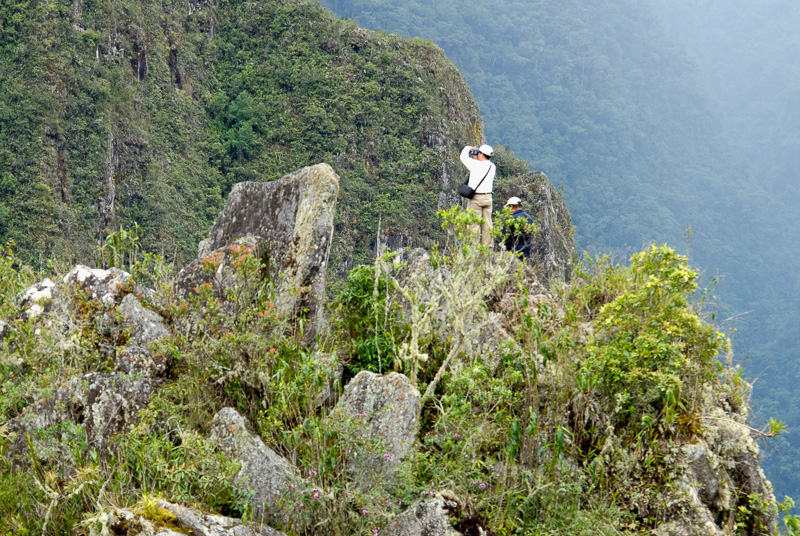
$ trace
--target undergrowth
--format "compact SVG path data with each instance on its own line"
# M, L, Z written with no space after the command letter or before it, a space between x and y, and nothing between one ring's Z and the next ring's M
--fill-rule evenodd
M636 533L652 528L670 509L662 489L674 477L677 446L702 435L709 388L725 395L733 408L746 406L747 388L739 374L720 365L718 356L729 349L729 341L706 322L692 297L697 288L697 272L667 246L653 246L633 256L627 267L605 258L586 259L571 282L541 283L532 267L506 252L493 252L480 245L468 231L475 215L453 210L440 213L449 238L441 250L385 255L371 265L355 267L329 308L331 330L320 336L314 349L302 345L303 331L275 307L274 284L259 277L263 267L248 247L234 248L230 262L236 275L221 297L208 283L179 298L167 283L171 269L159 258L115 249L105 262L127 262L135 279L159 287L144 301L167 320L173 334L157 342L151 350L171 365L133 429L114 437L103 453L89 447L80 426L65 425L29 441L28 452L13 459L5 455L13 440L9 423L63 382L90 371L107 370L125 340L112 306L100 306L77 293L77 313L64 320L51 313L34 320L19 315L13 298L34 279L7 248L0 263L2 312L14 331L3 343L0 365L0 449L4 453L0 474L0 533L66 534L91 521L105 508L151 504L155 496L248 520L253 516L248 494L235 483L239 467L205 438L216 411L230 405L246 416L264 442L291 462L305 478L287 496L296 517L283 531L308 534L374 534L415 501L441 492L455 494L466 507L463 517L478 520L497 534L573 535ZM422 423L414 451L386 478L363 481L351 452L380 463L386 446L364 439L359 418L334 418L329 411L348 379L361 371L404 373L422 394ZM742 502L741 523L758 526L773 506L760 496ZM211 261L204 269L214 272L218 266Z

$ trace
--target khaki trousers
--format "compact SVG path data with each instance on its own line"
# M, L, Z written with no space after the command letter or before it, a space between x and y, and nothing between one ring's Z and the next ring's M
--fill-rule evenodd
M481 232L481 240L487 247L492 248L493 242L491 235L492 225L492 194L475 194L473 198L467 200L467 210L473 209L484 221L482 228L477 225L470 226L470 231L474 234Z

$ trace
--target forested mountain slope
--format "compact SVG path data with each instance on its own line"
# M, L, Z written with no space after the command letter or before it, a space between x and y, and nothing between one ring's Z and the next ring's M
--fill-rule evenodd
M453 188L464 175L457 153L480 136L482 119L459 72L434 44L370 32L347 21L337 21L318 4L299 1L247 2L131 2L4 2L0 9L0 244L13 239L21 256L38 267L52 257L92 262L92 252L113 231L140 225L141 246L181 261L195 256L196 244L209 227L233 183L248 180L272 180L300 167L324 161L333 166L342 180L332 264L342 270L371 257L379 222L385 234L419 246L443 232L433 217L436 210L459 202ZM501 150L499 185L513 183L524 170L513 156ZM568 236L571 225L564 209L563 232Z
M768 82L741 77L724 80L717 93L705 91L712 61L695 63L677 38L681 24L668 30L647 3L630 1L570 2L514 0L494 3L419 0L400 3L367 0L325 2L334 12L357 19L364 26L430 39L439 44L463 72L483 112L490 141L507 144L561 186L577 227L577 247L594 251L637 249L650 240L667 242L688 253L694 263L703 268L707 284L718 275L720 283L715 288L717 319L734 337L736 360L745 361L749 376L756 378L754 401L761 425L768 416L785 420L792 431L800 428L794 373L786 374L800 363L800 302L797 298L800 281L796 267L800 259L800 230L796 175L796 108L790 106L796 86L797 52L792 49L797 7L788 2L748 4L746 13L737 13L738 31L729 30L726 43L746 56L728 56L728 66L754 61L752 71L773 81L783 96L783 113L774 114L777 103L765 100ZM779 495L800 493L799 472L793 468L800 434L791 432L781 448L781 477L776 464L769 467ZM735 105L722 110L712 105L719 100L748 105L750 123L735 119ZM671 10L686 24L697 4L682 3ZM774 48L766 69L756 51L767 42ZM710 18L717 16L717 4L696 8ZM777 28L785 48L769 38ZM768 143L763 134L770 131L775 144ZM751 140L746 148L730 141ZM759 114L759 108L769 105L768 114ZM767 20L763 13L779 14Z
M707 94L714 96L710 106L719 113L725 131L746 167L764 189L776 198L787 223L781 225L781 237L796 251L800 250L800 106L800 37L796 26L800 18L800 4L789 0L755 3L737 0L720 4L715 2L657 1L653 5L671 32L673 39L685 45L685 51L698 63L701 86ZM756 407L762 419L779 413L793 432L776 442L776 448L768 450L765 464L779 488L795 494L800 484L800 465L797 446L800 441L800 410L796 388L797 349L800 345L800 280L795 269L787 264L790 273L772 280L775 292L784 294L784 300L776 300L770 320L761 323L762 336L751 344L753 356L757 356L754 376L758 375Z

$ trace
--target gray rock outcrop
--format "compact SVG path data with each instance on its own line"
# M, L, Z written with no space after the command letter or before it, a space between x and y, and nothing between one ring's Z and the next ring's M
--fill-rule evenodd
M127 536L178 536L189 534L196 536L284 536L282 533L262 524L245 524L240 520L217 515L208 514L159 499L156 503L159 520L153 519L133 509L113 509L94 517L88 525L90 536L104 536L110 534L123 534ZM169 521L171 528L164 525L164 521Z
M71 423L84 427L87 449L94 449L103 457L106 452L107 441L113 435L138 422L138 412L148 404L154 386L150 378L134 379L125 374L111 373L92 373L70 380L59 387L52 398L41 400L30 406L17 418L11 422L10 429L16 436L8 451L10 457L19 456L23 458L28 450L26 435L30 436L34 444L38 443L39 432L53 432L57 437L65 432L64 423ZM36 455L53 462L60 462L59 453L48 449L48 440L44 436Z
M138 299L132 294L128 294L122 300L117 308L117 312L122 315L122 328L130 330L131 335L129 343L147 349L149 349L151 343L162 337L169 335L169 331L164 323L163 318L155 312L142 306Z
M253 506L255 519L286 525L292 521L292 510L288 505L288 490L290 485L300 480L296 470L291 464L269 448L256 436L248 431L248 424L245 418L232 408L223 408L214 417L209 436L221 449L240 463L242 467L236 478L237 483L249 489L252 494L251 502Z
M254 253L265 265L265 276L275 282L277 300L276 307L290 318L304 318L304 340L313 342L323 326L322 310L325 300L325 278L333 231L334 210L339 189L338 176L328 164L319 164L293 172L277 181L265 183L245 182L235 185L224 208L213 225L208 238L200 243L198 260L183 270L176 280L178 291L189 291L203 281L201 263L210 256L228 257L230 246L239 239L249 237L254 243ZM219 278L231 276L222 263L219 270Z
M744 521L742 529L736 533L751 536L763 534L777 534L778 520L776 512L766 505L774 500L772 489L759 464L758 447L746 423L746 408L742 407L737 411L727 412L720 406L709 407L705 418L703 436L694 443L684 444L680 449L675 465L678 475L664 495L664 502L668 507L665 521L653 533L658 536L721 536L732 533L737 522ZM743 512L749 512L747 520L739 519Z
M76 265L58 284L48 278L33 285L22 292L18 300L19 308L25 318L32 319L52 310L67 310L70 306L69 297L74 297L78 293L82 293L80 297L88 301L98 301L107 306L117 305L132 282L130 274L117 268L113 268L106 270L89 268L82 265Z
M362 447L354 450L348 458L352 479L359 488L367 490L378 484L391 486L395 471L406 455L413 449L420 424L420 393L405 375L393 372L385 376L362 370L347 385L331 415L332 419L353 422L358 432Z
M334 411L351 418L362 417L366 426L365 432L369 438L383 442L387 453L391 454L391 464L397 464L412 449L419 429L420 407L420 393L405 375L394 372L387 375L381 375L367 371L360 371L347 385Z
M96 300L108 305L115 305L122 296L124 291L131 283L131 275L119 268L101 269L94 269L81 265L77 265L64 277L60 286L71 286L86 293L86 298L90 300Z
M455 530L450 520L450 512L457 509L457 503L438 494L434 498L420 500L386 526L381 533L385 536L461 536L461 533Z
M492 532L485 528L483 523L470 512L450 490L441 490L430 498L420 500L390 522L379 534L386 536L492 536Z
M131 375L138 374L147 377L154 377L163 375L166 371L169 365L167 357L161 355L154 357L149 350L139 346L130 345L117 354L115 371Z
M47 277L46 279L27 288L21 295L19 302L20 309L25 317L32 319L37 317L51 308L54 294L55 283Z

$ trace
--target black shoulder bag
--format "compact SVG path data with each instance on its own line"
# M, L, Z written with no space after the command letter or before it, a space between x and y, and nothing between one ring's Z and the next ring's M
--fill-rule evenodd
M489 168L487 172L478 184L475 189L472 188L468 185L469 177L465 182L459 186L458 191L459 195L468 199L472 199L476 193L476 190L482 183L488 175L488 174L492 169L492 165L491 162Z

